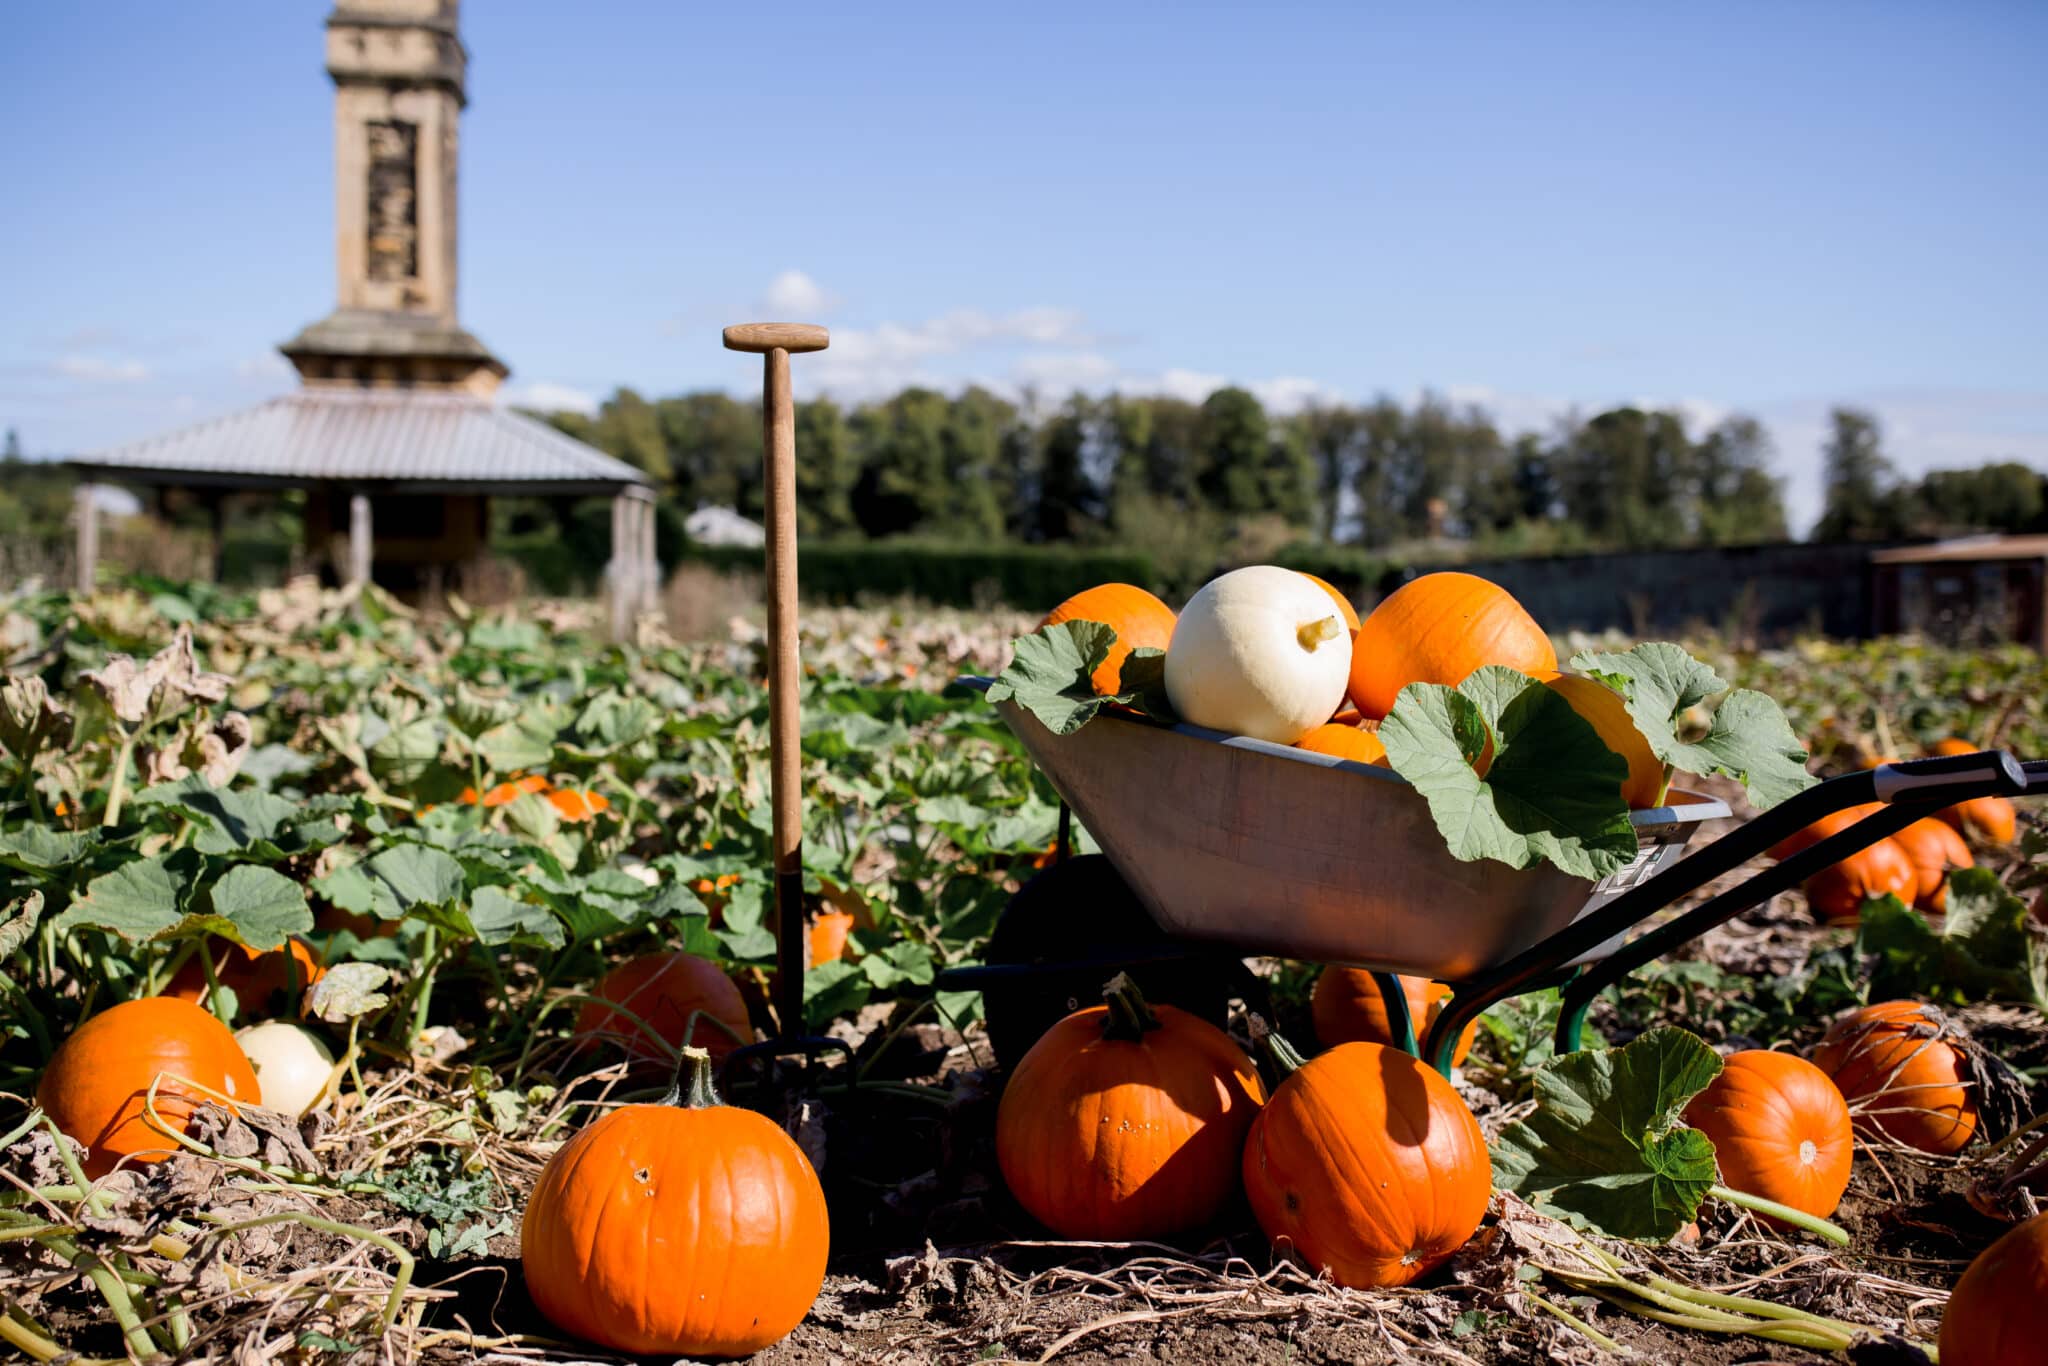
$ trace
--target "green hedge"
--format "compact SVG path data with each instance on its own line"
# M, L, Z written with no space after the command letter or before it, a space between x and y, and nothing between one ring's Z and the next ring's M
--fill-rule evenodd
M1149 558L1131 553L1030 546L963 547L907 541L866 543L819 542L799 546L799 587L807 600L840 603L867 597L908 597L940 605L969 606L1002 603L1033 610L1046 610L1078 590L1099 583L1117 581L1151 587L1157 578ZM763 558L759 549L691 546L685 557L721 568L759 572Z
M1286 547L1273 557L1276 564L1313 574L1329 582L1357 604L1369 605L1391 590L1403 573L1401 565L1356 547L1304 542Z

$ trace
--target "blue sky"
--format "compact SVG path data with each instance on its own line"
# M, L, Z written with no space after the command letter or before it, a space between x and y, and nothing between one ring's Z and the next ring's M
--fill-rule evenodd
M1201 393L1223 381L1247 383L1277 404L1434 390L1487 404L1511 431L1626 400L1682 404L1699 421L1746 410L1771 426L1800 523L1817 510L1818 438L1829 403L1859 402L1885 418L1892 456L1908 470L2016 456L2048 469L2048 8L2035 4L1392 7L1365 5L728 5L472 0L462 21L472 60L462 199L463 320L512 364L515 398L586 404L623 382L653 393L757 384L754 366L717 348L719 325L768 314L829 323L834 349L800 362L799 390L858 398L912 382ZM104 1L1 8L0 418L35 452L81 451L226 411L290 387L272 346L333 306L331 89L320 65L325 0Z

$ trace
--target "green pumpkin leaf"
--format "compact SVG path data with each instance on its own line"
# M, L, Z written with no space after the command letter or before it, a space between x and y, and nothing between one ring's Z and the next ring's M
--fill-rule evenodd
M1122 667L1117 695L1096 695L1090 677L1108 656L1117 634L1106 623L1070 621L1043 628L1016 641L1012 660L985 693L989 702L1014 701L1056 735L1069 735L1093 718L1103 707L1115 704L1136 707L1157 719L1174 720L1163 693L1164 652L1148 648L1133 649Z
M469 926L475 937L485 945L517 944L561 949L567 940L562 924L546 907L516 898L504 889L487 886L478 888L472 897L467 910Z
M482 733L476 741L476 747L493 770L500 773L546 769L553 764L556 738L563 722L560 708L534 700L527 703L517 716Z
M1596 880L1628 864L1639 846L1619 789L1627 768L1561 695L1513 669L1488 665L1456 688L1419 683L1406 686L1378 730L1392 767L1424 796L1452 854L1462 860L1494 859L1521 869L1543 860L1578 876ZM1494 752L1483 779L1472 766L1490 741Z
M464 894L466 880L463 868L454 857L440 850L418 844L401 844L384 848L361 865L372 889L371 909L382 919L397 920L416 909L449 906Z
M721 927L713 931L730 957L742 961L772 958L776 952L775 936L764 924L766 896L759 878L733 885L723 914Z
M2025 901L2007 890L1995 873L1983 867L1951 871L1945 915L1937 925L1893 896L1867 901L1862 908L1855 951L1867 959L1871 1000L1924 997L1946 1004L1963 1005L1988 1000L2022 1001L2048 1013L2048 937L2033 921Z
M1742 781L1752 802L1766 810L1818 781L1805 770L1808 755L1777 703L1762 693L1744 689L1728 692L1729 685L1710 668L1673 643L1650 642L1623 653L1582 652L1571 659L1573 669L1598 677L1622 695L1632 720L1659 760L1675 768L1699 774L1718 774ZM1694 741L1681 740L1678 729L1683 713L1722 692L1727 693L1714 712L1706 735Z
M96 829L74 832L58 830L39 824L25 824L19 829L0 834L0 865L31 873L50 873L69 867L82 860L100 844L100 832Z
M214 883L211 890L211 916L234 927L233 937L253 949L266 950L281 947L290 936L307 932L314 924L302 885L269 868L248 864L233 866Z
M82 926L105 930L131 942L142 942L177 928L185 920L184 905L202 857L190 849L127 862L89 882L84 895L75 899L52 923L59 930Z
M1690 1221L1719 1176L1712 1142L1704 1133L1680 1125L1683 1108L1719 1074L1723 1063L1711 1047L1687 1031L1668 1027L1651 1030L1621 1048L1599 1051L1583 1050L1551 1059L1535 1071L1536 1111L1504 1129L1491 1149L1495 1185L1580 1228L1624 1238L1664 1242Z

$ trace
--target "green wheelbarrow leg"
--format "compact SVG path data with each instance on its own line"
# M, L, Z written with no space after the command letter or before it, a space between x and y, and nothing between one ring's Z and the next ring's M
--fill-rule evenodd
M1581 1046L1581 1037L1592 998L1592 993L1575 993L1568 986L1561 1000L1561 1011L1554 1038L1554 1051L1560 1054L1578 1051Z
M1398 975L1390 972L1374 971L1371 975L1380 993L1387 1016L1392 1044L1411 1056L1420 1057L1421 1053L1405 990Z

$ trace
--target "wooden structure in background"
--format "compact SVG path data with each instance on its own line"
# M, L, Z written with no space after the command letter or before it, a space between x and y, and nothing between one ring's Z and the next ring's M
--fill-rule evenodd
M457 196L460 111L464 108L467 55L458 35L458 0L340 0L326 22L326 65L335 85L337 307L279 347L301 376L300 392L208 423L88 455L72 463L86 481L76 505L80 588L92 585L98 554L98 521L89 487L94 480L188 490L212 511L218 544L225 495L236 490L303 489L307 551L337 581L378 583L402 594L419 593L478 558L486 550L490 496L612 497L612 557L607 571L615 635L652 606L658 585L651 483L632 467L493 402L508 368L459 323L457 311Z
M1871 557L1875 633L1884 634L1913 633L1947 645L1970 646L2013 642L2048 651L2048 535L1984 535L1877 551Z

